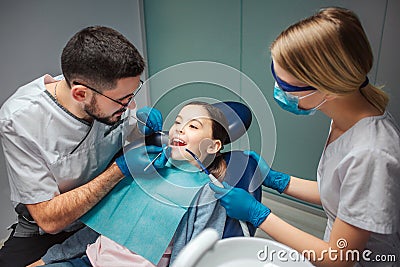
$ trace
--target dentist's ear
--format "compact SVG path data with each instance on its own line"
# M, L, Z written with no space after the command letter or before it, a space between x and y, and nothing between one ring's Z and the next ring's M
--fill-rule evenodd
M72 84L71 93L72 96L76 101L81 102L85 101L87 98L87 94L86 89L85 87L80 85L76 85Z

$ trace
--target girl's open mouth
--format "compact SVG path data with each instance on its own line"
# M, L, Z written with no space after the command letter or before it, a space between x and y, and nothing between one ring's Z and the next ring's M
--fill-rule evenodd
M170 143L171 146L186 146L187 144L186 142L182 140L177 138L173 138Z

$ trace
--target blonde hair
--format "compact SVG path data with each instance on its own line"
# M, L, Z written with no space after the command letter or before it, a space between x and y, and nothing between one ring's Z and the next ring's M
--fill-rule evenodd
M294 24L281 33L275 40L270 47L273 60L297 79L326 93L333 93L339 95L351 94L359 89L364 97L375 107L383 113L389 100L386 93L371 84L367 85L360 89L360 87L365 81L367 75L373 66L373 55L368 39L356 14L344 8L330 7L321 10L312 16Z

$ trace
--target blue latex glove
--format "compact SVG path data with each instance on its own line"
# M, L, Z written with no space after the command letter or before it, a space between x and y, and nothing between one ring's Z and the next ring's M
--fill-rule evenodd
M157 168L163 168L167 162L170 152L170 148L165 149L165 144L163 147L155 146L143 146L124 151L124 154L117 158L116 162L121 171L124 175L126 177L153 173ZM151 160L148 154L154 154L152 158L156 156L162 152L162 153L153 163L146 171L144 169L150 164Z
M252 151L244 151L243 154L248 155L258 162L258 167L260 171L262 176L265 177L263 183L264 186L277 190L280 193L284 192L284 191L287 187L290 181L290 175L280 172L276 171L269 167L269 166L262 157L257 154L256 152Z
M147 106L140 109L136 111L136 116L141 122L138 121L138 128L141 133L145 135L149 135L155 132L162 131L163 121L162 115L160 111L154 108L148 107ZM143 123L144 121L146 124L145 126Z
M153 162L153 166L158 169L163 168L164 168L166 163L167 163L169 156L170 158L171 151L171 147L170 147L165 144L162 145L163 153Z
M246 191L240 188L234 188L229 185L225 182L223 182L224 188L221 188L209 182L210 187L215 193L215 197L220 200L221 204L226 210L228 216L236 219L249 222L258 227L267 217L271 213L270 209L262 204Z

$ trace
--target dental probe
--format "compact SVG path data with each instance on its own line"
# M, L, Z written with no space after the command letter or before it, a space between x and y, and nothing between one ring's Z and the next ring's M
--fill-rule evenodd
M141 120L136 117L137 116L131 116L137 120L137 122L138 122L142 124L147 127L149 127L149 128L151 127L147 126L147 124ZM162 135L166 135L167 134L162 131L155 131L153 130L155 129L150 128L152 129L154 132L154 133L158 133Z
M219 181L218 180L214 175L209 172L207 168L203 165L199 158L191 151L189 149L185 148L185 149L196 161L199 165L203 171L204 173L208 175L212 183L217 186L221 188L224 188L223 184ZM247 225L244 221L239 220L240 225L242 229L242 231L245 237L251 236L250 235Z
M148 168L154 163L156 159L160 157L164 151L165 150L169 147L167 146L165 146L161 152L145 167L143 171L147 171Z

